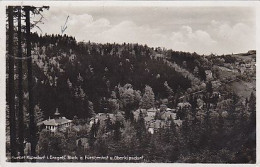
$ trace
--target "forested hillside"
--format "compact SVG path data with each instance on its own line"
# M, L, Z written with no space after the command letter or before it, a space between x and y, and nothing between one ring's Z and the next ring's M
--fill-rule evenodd
M152 48L145 45L124 43L120 44L101 44L89 42L77 42L75 38L64 35L47 35L41 36L31 33L33 70L33 89L36 123L53 116L57 107L60 113L73 121L73 125L69 131L51 133L38 127L37 140L37 154L42 155L49 155L60 156L64 155L97 156L142 156L141 162L184 162L255 163L255 123L256 119L255 77L255 53L246 53L241 57L234 55L200 55L193 53L169 50L162 48ZM24 116L26 132L25 138L28 138L28 111L27 107L28 99L27 83L24 81ZM167 106L171 113L169 118L165 118L162 106ZM154 111L155 117L150 119L147 113L149 109ZM243 93L241 85L248 85L248 91ZM23 70L25 80L27 76L26 65ZM106 114L107 118L101 120L102 113ZM100 119L98 123L94 122L95 118ZM15 76L15 85L18 80ZM83 161L92 161L85 158Z
M71 118L75 115L81 118L85 118L90 117L92 111L87 110L89 103L93 103L94 111L99 112L110 112L105 110L107 101L111 96L112 91L116 92L119 87L127 84L131 84L135 90L139 90L142 95L146 84L151 86L155 94L156 101L167 97L167 90L165 87L165 82L175 92L184 93L187 89L191 87L191 78L183 74L181 70L177 71L166 62L164 57L156 57L158 50L137 44L101 44L77 42L72 37L64 36L39 36L33 33L33 46L34 50L33 54L35 83L35 93L37 93L36 102L40 104L40 108L44 111L46 117L53 114L55 108L60 108L64 115ZM182 56L179 57L173 62L182 61ZM187 56L188 53L181 53ZM200 72L205 75L204 71Z

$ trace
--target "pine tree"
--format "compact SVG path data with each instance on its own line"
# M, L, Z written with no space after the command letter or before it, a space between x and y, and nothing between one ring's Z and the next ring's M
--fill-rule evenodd
M180 147L179 136L176 125L173 120L171 120L169 130L170 128L170 140L169 144L171 147L172 148L169 154L169 160L172 162L176 162L174 161L178 160L180 152Z
M13 17L13 8L12 6L8 6L8 68L9 66L8 73L8 87L9 96L8 100L9 108L9 119L10 129L10 141L11 157L11 161L17 161L12 158L17 156L16 145L16 119L15 108L15 104L14 97L15 99L14 90L14 60L13 47L14 37L13 32L14 34Z
M38 123L42 121L43 121L44 117L43 112L40 108L38 103L37 106L36 104L34 108L35 122Z
M249 105L248 103L250 115L250 127L251 129L255 129L256 127L256 98L253 92L252 92L249 99Z
M207 92L210 93L210 96L213 92L213 88L212 83L210 80L208 83L207 81L206 88Z
M19 128L18 132L19 138L19 151L21 156L24 156L24 149L23 145L24 139L24 131L23 108L23 100L24 102L23 95L23 83L22 58L21 38L21 8L19 5L18 10L18 57L20 58L18 64L18 89L19 93L18 94L19 103L18 112Z
M169 103L169 107L174 107L174 93L172 89L168 84L167 81L165 81L164 86L166 89L167 94Z
M93 146L96 139L98 128L96 121L94 119L94 122L91 128L89 135L89 145L92 147Z
M139 118L137 122L136 123L136 127L135 125L136 131L136 136L138 140L140 145L139 144L140 148L140 152L139 152L140 154L144 153L145 149L147 148L149 143L148 141L146 128L145 123L144 117L142 111L140 111L139 116Z
M33 81L32 70L32 66L31 47L31 34L30 30L31 28L30 15L31 7L27 6L25 8L25 13L26 21L25 19L26 25L26 36L27 54L27 60L28 78L28 83L29 101L29 106L30 124L29 128L30 130L30 136L31 150L31 154L32 156L36 156L36 129L34 112L33 101Z
M115 141L119 141L121 138L121 132L120 127L121 129L121 125L120 121L116 120L114 127L114 139Z
M105 122L106 122L106 132L108 132L112 130L112 122L110 116L108 116Z
M189 102L191 105L192 116L195 117L196 113L196 108L198 107L197 104L197 99L194 95L190 95L189 100Z

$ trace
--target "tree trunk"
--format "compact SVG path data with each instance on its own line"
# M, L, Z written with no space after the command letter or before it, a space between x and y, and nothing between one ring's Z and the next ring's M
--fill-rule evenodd
M24 156L24 149L23 145L24 139L24 131L23 108L23 79L22 62L22 56L21 39L21 7L18 7L18 59L19 57L18 66L18 97L19 101L18 114L18 120L19 124L18 128L19 128L18 132L19 138L19 148L20 156Z
M27 54L27 59L28 77L28 83L29 101L29 113L30 121L29 125L30 133L31 151L31 155L34 156L36 155L36 128L34 115L33 96L33 90L32 92L33 87L32 68L31 48L31 44L30 23L30 7L28 6L25 7L26 23L26 36Z
M14 162L15 160L16 159L12 159L17 156L16 145L16 124L15 107L14 98L15 100L14 87L14 63L13 44L14 27L13 22L13 8L14 7L10 6L8 8L8 23L9 27L8 38L8 56L9 74L8 78L9 80L9 90L8 88L9 93L9 97L8 101L9 105L9 114L10 132L10 141L11 157L11 161Z

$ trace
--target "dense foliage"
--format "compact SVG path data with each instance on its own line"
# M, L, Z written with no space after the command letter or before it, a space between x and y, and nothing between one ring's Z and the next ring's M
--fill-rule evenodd
M110 96L112 91L116 91L117 88L128 83L132 85L134 89L144 92L145 84L152 87L157 99L168 97L164 86L165 80L174 92L178 89L183 92L191 86L190 80L179 72L177 72L165 62L163 58L159 58L154 56L156 52L149 47L136 44L101 44L76 42L74 38L66 36L51 36L47 35L38 37L38 34L33 34L34 60L35 58L34 73L37 79L35 86L36 99L43 110L51 113L45 113L46 117L50 115L54 112L55 108L60 108L64 115L72 119L74 115L83 118L91 117L91 113L87 113L86 109L89 101L93 102L94 110L100 112L104 112L104 106Z
M221 69L226 69L225 65L233 64L239 60L230 56L203 56L195 53L179 52L135 44L99 44L88 42L77 42L74 37L55 35L38 36L35 32L32 36L34 89L33 87L36 121L39 122L53 116L55 109L59 108L60 113L73 121L74 125L66 131L53 133L39 128L38 137L37 153L42 156L46 155L61 156L65 155L76 156L136 156L143 157L137 162L182 162L193 163L197 162L208 163L255 163L256 157L256 103L255 90L248 96L238 96L238 92L232 90L230 84L238 79L249 82L249 78L242 77L238 72L229 80L223 79ZM146 114L140 109L158 108L162 103L176 110L177 119L182 121L182 125L178 125L172 121L168 121L166 126L158 128L152 135L147 128ZM107 113L116 115L116 119L108 118L101 122L94 122L91 126L90 121L98 113ZM24 97L25 120L28 120L27 107L28 96L26 82L25 86ZM137 110L141 110L137 120L132 112ZM84 158L70 161L92 161ZM28 137L28 125L25 137ZM115 159L108 162L119 162ZM130 162L123 159L119 161ZM256 74L253 72L248 76ZM26 71L24 77L27 77Z

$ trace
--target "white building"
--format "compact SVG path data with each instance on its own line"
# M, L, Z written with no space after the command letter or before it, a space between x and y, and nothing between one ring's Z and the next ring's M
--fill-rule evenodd
M58 109L57 107L55 114L54 113L54 118L52 119L45 120L39 123L38 125L43 125L46 130L51 130L49 131L54 132L58 129L65 129L71 126L72 122L72 120L70 120L64 117L61 117L59 111L58 113Z

